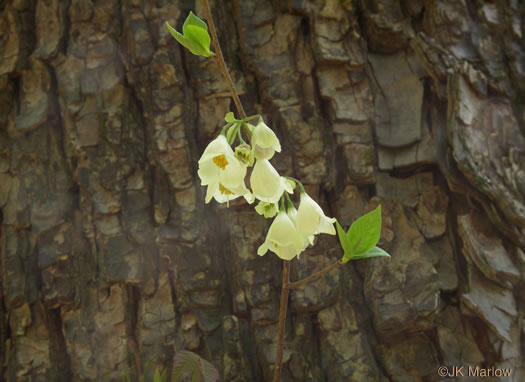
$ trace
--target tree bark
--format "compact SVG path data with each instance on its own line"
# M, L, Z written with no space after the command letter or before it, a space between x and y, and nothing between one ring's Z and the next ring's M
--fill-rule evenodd
M271 160L280 173L302 179L311 195L345 227L381 202L384 216L380 245L393 256L346 264L307 285L291 288L281 381L438 380L438 366L467 365L513 369L514 380L525 380L523 341L525 249L525 143L524 3L516 1L297 1L229 0L210 2L223 52L247 115L260 113L281 139L283 151ZM225 381L271 381L275 355L282 263L275 255L256 256L270 224L243 201L231 202L229 210L213 202L206 206L196 163L207 143L220 132L225 114L236 109L215 60L192 56L180 47L165 28L165 20L179 30L189 10L206 19L201 1L68 0L0 0L0 379L10 381L86 381L119 380L122 372L134 378L141 367L150 381L155 367L169 367L175 351L188 349L213 362ZM324 236L290 265L292 283L337 261L342 254L336 237Z

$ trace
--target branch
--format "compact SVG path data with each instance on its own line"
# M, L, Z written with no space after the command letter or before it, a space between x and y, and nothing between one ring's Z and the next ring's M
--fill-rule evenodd
M332 264L317 272L302 280L296 282L288 283L285 288L292 289L297 288L302 286L308 283L316 280L325 274L329 272L342 266L344 264L340 261L335 262L337 263Z
M203 4L207 17L210 30L211 37L215 48L216 54L216 61L221 71L223 76L227 83L231 94L241 119L245 119L246 115L239 97L225 63L221 48L217 37L215 27L209 5L207 0L202 0Z
M278 337L277 344L276 357L274 367L274 373L273 382L280 382L280 376L282 363L284 340L284 333L286 316L287 310L289 290L288 285L290 285L289 279L290 261L283 260L283 272L282 289L280 305L279 323L278 330Z

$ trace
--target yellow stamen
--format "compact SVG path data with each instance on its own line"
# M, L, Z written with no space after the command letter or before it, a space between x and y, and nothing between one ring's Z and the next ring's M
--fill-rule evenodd
M229 208L229 195L233 195L234 193L226 188L221 184L219 182L219 190L221 193L222 194L227 196L227 208Z
M219 184L219 192L220 190L221 194L226 195L233 195L234 193L228 189L226 188L221 184Z
M278 248L278 244L277 243L273 243L275 248Z
M228 161L226 159L224 154L220 154L222 155L215 156L213 159L213 161L216 165L218 167L223 170L224 170L227 165L228 165Z

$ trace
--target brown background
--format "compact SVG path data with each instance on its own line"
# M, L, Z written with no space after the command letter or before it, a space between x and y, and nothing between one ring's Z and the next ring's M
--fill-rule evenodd
M524 7L522 1L352 0L214 1L213 11L226 57L248 113L261 113L282 140L283 152L272 161L281 174L299 177L330 216L336 216L344 226L382 202L384 218L381 244L393 257L353 262L313 284L292 292L282 381L438 381L438 365L513 366L514 381L524 381L525 242ZM241 201L229 207L203 203L205 191L196 174L197 161L206 144L217 134L232 103L215 62L190 55L177 44L162 24L167 20L179 29L190 9L203 16L201 2L165 0L1 0L0 5L0 292L0 379L11 381L101 381L116 369L134 375L134 353L153 366L169 364L175 350L190 349L213 361L226 381L269 381L273 357L282 262L274 255L256 256L269 223ZM336 238L325 236L294 263L292 277L296 281L342 256Z

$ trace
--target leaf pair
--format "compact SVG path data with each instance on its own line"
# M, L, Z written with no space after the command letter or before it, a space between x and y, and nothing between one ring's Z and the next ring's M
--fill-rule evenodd
M191 375L191 382L216 382L219 378L219 373L213 364L203 359L198 355L189 351L184 350L176 352L173 364L173 374L174 381L178 381L185 375Z
M190 11L190 12L184 23L182 28L183 34L179 33L166 22L167 28L175 39L194 54L206 57L214 56L214 53L210 51L210 44L211 40L209 35L207 26L205 22L196 16Z
M167 369L161 372L159 368L157 367L154 372L154 382L166 382L167 380Z
M381 206L379 205L376 209L360 217L354 222L346 233L336 220L336 224L339 239L345 254L341 260L343 264L351 260L375 257L380 256L391 257L387 252L376 246L379 240L381 231Z

